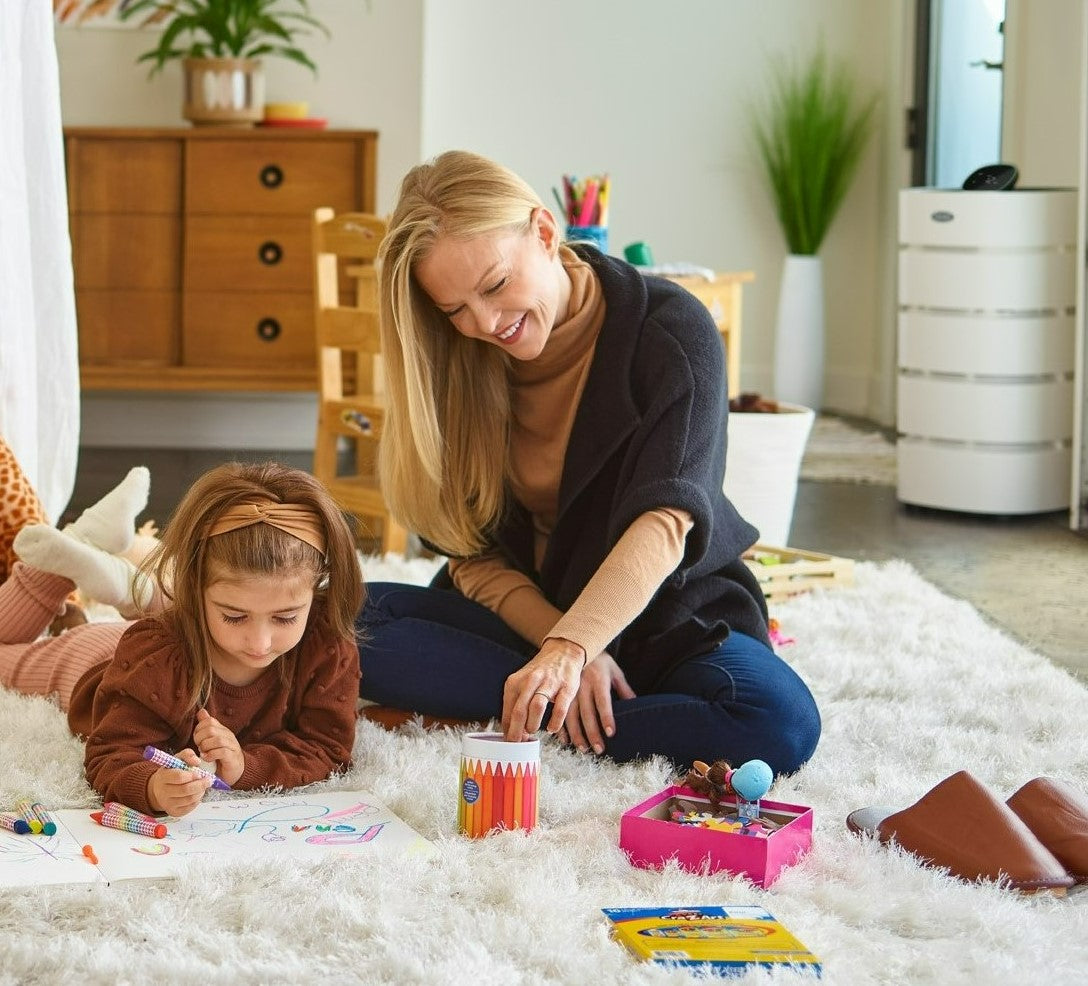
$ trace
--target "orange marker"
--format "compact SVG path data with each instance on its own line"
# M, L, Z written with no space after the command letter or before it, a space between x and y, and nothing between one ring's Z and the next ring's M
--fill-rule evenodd
M91 845L87 844L82 847L82 854L93 864L97 865L99 861Z

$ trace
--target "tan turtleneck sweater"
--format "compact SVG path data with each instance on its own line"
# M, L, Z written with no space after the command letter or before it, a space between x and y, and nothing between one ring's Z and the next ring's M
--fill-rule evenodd
M524 638L539 646L548 638L563 638L584 647L588 660L595 659L616 636L639 615L683 557L685 538L693 523L686 511L662 507L639 516L627 529L566 614L554 607L529 578L510 567L497 551L450 562L450 575L461 593L488 607ZM510 445L510 483L514 495L531 513L535 534L535 563L539 567L558 512L558 493L568 441L606 311L603 292L590 267L564 246L560 257L573 285L566 319L553 328L542 353L532 361L512 361L512 421Z

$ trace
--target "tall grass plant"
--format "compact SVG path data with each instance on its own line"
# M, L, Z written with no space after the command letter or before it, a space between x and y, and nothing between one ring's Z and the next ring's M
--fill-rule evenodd
M875 123L878 95L860 95L852 71L843 63L832 61L821 48L804 64L780 60L773 71L770 93L762 104L752 107L751 118L753 133L778 216L791 254L816 255L846 194Z

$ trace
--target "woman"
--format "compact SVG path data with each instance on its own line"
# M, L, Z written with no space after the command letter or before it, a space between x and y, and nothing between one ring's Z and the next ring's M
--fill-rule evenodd
M604 753L619 761L660 753L682 766L695 759L766 760L777 773L793 772L811 755L819 736L819 715L806 685L770 648L764 597L739 556L758 536L722 495L727 410L721 342L706 308L683 289L589 248L564 246L557 221L523 180L487 159L465 152L449 152L407 174L379 256L388 415L381 450L382 485L393 515L451 561L431 588L372 583L361 617L362 697L432 715L476 719L500 715L507 739L521 739L542 726L583 752Z

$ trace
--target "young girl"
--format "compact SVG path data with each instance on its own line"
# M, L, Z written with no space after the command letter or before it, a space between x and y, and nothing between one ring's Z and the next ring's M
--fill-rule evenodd
M340 512L319 482L304 472L268 463L260 465L228 464L212 470L197 481L182 500L157 549L139 571L117 556L132 538L133 520L146 501L146 471L134 470L123 484L62 532L42 524L23 529L14 545L22 560L0 590L0 684L28 694L56 694L74 732L87 737L85 763L88 780L103 798L143 810L181 816L198 806L212 779L185 769L160 767L142 757L148 744L172 752L191 765L214 761L217 775L236 790L309 784L349 765L354 738L359 671L353 621L364 592L352 536ZM134 623L95 623L77 627L58 638L37 639L74 585L125 612L144 610L154 614Z

